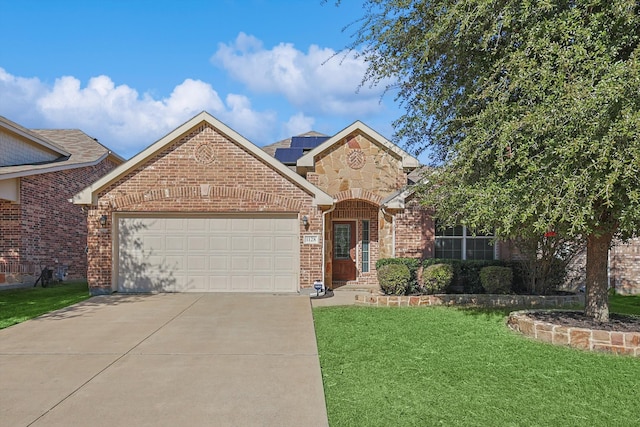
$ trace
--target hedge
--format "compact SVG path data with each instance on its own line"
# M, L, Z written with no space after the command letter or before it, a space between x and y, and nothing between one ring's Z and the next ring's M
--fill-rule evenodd
M404 265L409 269L410 276L407 293L412 293L416 291L419 287L418 278L418 270L422 263L420 259L414 258L404 258L382 258L377 260L376 265L376 270L380 270L380 268L386 265Z

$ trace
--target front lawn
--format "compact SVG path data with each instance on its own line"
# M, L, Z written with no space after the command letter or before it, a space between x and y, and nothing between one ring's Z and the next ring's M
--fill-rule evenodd
M533 426L640 425L636 407L639 399L640 359L588 352L544 344L526 338L507 329L504 316L508 311L468 310L442 307L413 308L321 307L313 310L330 426ZM629 305L630 301L613 297L612 306L617 311L620 305Z
M58 309L74 304L90 297L87 282L71 282L73 283L54 284L46 288L38 287L34 287L4 290L0 291L0 329L16 324L49 312Z

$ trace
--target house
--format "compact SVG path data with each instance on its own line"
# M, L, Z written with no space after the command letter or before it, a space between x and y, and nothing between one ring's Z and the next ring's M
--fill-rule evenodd
M86 257L86 216L81 207L70 202L72 196L122 163L123 159L80 130L29 130L0 115L0 285L23 282L32 283L43 267L53 268L57 265L67 267L67 279L78 279L86 277L87 264Z
M188 121L77 194L73 202L88 209L88 278L92 294L107 294L113 292L297 292L321 280L328 288L346 284L377 285L376 260L389 257L432 257L446 251L470 258L492 258L499 255L489 236L475 236L462 228L436 234L430 212L419 204L406 189L420 164L416 159L358 120L332 137L312 132L288 139L261 149L204 111Z

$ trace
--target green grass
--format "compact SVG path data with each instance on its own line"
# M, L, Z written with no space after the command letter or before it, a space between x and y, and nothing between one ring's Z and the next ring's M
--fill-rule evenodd
M610 312L623 314L627 314L640 315L640 295L632 296L610 295L609 298L609 306Z
M640 426L637 405L639 398L640 359L582 351L539 343L508 330L505 325L504 311L468 310L441 307L419 308L320 307L313 310L330 426L595 426ZM612 299L612 306L629 305L629 300Z
M38 316L73 304L83 300L89 298L88 286L86 282L71 282L73 283L55 284L46 288L36 287L13 289L0 291L0 329L13 325Z

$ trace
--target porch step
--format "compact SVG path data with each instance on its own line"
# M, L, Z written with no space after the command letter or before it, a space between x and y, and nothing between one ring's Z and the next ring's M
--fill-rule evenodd
M377 293L379 290L379 285L371 285L355 283L333 281L333 291L356 291L373 293Z

